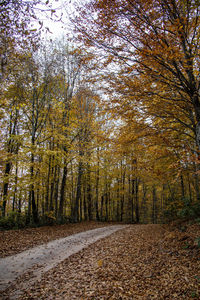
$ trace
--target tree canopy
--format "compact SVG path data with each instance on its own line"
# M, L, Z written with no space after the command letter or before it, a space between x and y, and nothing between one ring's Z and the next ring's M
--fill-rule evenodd
M199 3L194 0L112 0L91 0L83 5L76 3L75 14L71 19L74 30L74 38L70 40L44 42L31 23L34 18L42 27L42 21L38 17L35 10L42 1L3 1L0 6L1 40L0 52L1 66L0 126L1 130L0 158L1 198L0 202L2 227L18 222L20 227L30 223L40 224L58 222L90 220L138 222L165 222L173 218L198 216L200 204L199 176L200 140L200 84L199 77L200 63L199 40L200 36ZM47 0L46 9L53 9Z

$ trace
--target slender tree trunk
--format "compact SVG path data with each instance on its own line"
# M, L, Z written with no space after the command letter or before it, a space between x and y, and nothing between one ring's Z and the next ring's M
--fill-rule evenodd
M120 221L120 180L121 179L117 178L117 214L116 218L117 216L117 221Z
M131 187L131 177L129 173L128 178L128 198L127 213L127 221L132 223L132 218L133 220L132 213L132 202Z
M83 201L82 192L81 195L80 199L79 212L79 219L81 223L83 219Z
M49 212L49 189L50 179L51 173L50 175L51 171L51 158L52 160L51 154L49 158L48 170L47 179L46 186L46 190L45 205L45 211L48 212Z
M144 223L147 223L147 200L146 198L147 188L144 182L143 183L142 187L143 193L143 199L142 197L143 203L143 213Z
M121 210L120 220L121 222L123 221L124 209L124 204L125 194L124 196L125 192L125 177L126 171L123 172L123 165L121 161L121 185L122 189L121 194L121 206L120 204L121 208L120 206Z
M49 210L52 211L54 210L53 198L55 185L56 181L57 171L57 166L52 167L54 166L52 166L51 173L52 174L51 177L50 192L50 199Z
M102 195L101 198L101 221L104 221L103 211L104 203L104 195Z
M139 210L139 203L138 190L139 184L139 180L136 176L135 183L135 209L136 223L139 223L140 219Z
M45 212L45 196L43 192L41 199L42 198L41 204L42 210L42 215L44 218Z
M83 165L82 161L79 161L78 170L77 187L76 192L76 196L74 205L73 210L73 217L72 215L73 222L79 222L79 206L81 197L82 183L82 179Z
M28 198L28 207L26 220L26 224L29 224L31 220L31 190L30 190L29 189ZM31 186L30 188L31 189Z
M40 190L41 189L37 188L36 199L36 204L38 213L39 212L39 208L40 198Z
M191 185L189 173L187 174L188 182L188 189L190 202L192 202L192 196Z
M108 209L109 207L108 214L108 218L109 222L111 219L111 215L112 213L111 208L111 204L110 189L110 183L108 186Z
M83 190L84 194L84 200L83 198L84 202L84 219L85 221L88 220L88 212L87 208L86 193L86 179L84 178Z
M63 212L65 196L65 192L66 182L67 174L68 168L67 170L66 160L64 160L64 164L62 180L61 185L60 196L60 200L58 212L58 220L61 221L63 220Z
M88 215L90 222L92 219L92 202L91 187L91 183L90 170L90 166L88 162L87 167L87 194L88 210Z
M16 134L18 119L18 110L16 109L14 121L12 118L12 114L10 117L9 136L8 147L8 154L12 154L13 153L17 154L19 149L19 146L14 143L13 140L12 136L15 136ZM2 212L2 216L5 217L6 211L7 198L8 194L9 181L9 177L12 166L12 162L10 158L8 158L7 162L6 162L4 175L3 184L3 199Z
M12 162L7 162L6 164L4 176L3 191L3 203L2 212L2 216L5 217L6 211L7 198L8 192L9 180L9 176L12 164L10 163Z
M21 189L19 193L18 204L18 212L21 213L21 200L22 194Z
M108 219L108 193L107 188L106 186L105 199L105 207L106 211L105 220L107 223Z
M15 177L15 183L14 194L13 199L12 210L15 211L16 202L17 196L17 190L18 176L18 159L16 162Z
M197 122L196 127L196 143L198 151L199 152L198 155L199 161L200 159L200 100L198 90L197 92L195 88L194 91L195 91L193 97L192 96L192 101L194 105L196 118ZM195 82L192 83L195 84Z
M195 184L196 197L197 201L200 201L200 195L199 180L198 172L199 170L199 166L196 166L198 165L194 163L193 165L194 165L195 174L194 175L194 179L195 181L194 186ZM200 153L199 155L199 160L200 158Z
M57 221L58 218L58 195L59 187L60 171L60 167L56 166L55 179L55 190L54 194L55 210L55 217Z
M96 179L96 197L95 202L96 216L96 220L99 221L99 210L98 206L99 196L99 148L97 148L97 164Z
M153 186L152 193L152 199L153 197L152 202L153 200L152 207L152 222L153 224L157 223L157 203L156 190L155 186Z
M184 182L182 173L180 177L181 185L181 191L182 199L186 198L185 197L185 193Z
M34 181L33 183L34 179L34 155L32 152L31 157L31 166L30 171L31 177L30 175L31 181L30 190L31 198L32 214L34 223L37 224L38 224L38 213L36 204L35 199L35 198Z

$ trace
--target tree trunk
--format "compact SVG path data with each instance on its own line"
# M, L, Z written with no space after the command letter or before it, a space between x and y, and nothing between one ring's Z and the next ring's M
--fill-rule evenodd
M87 167L87 194L88 210L88 215L90 222L92 219L92 202L91 189L91 185L90 170L90 166L88 162Z
M82 161L79 161L78 170L77 186L76 193L75 204L74 202L73 213L72 218L73 222L79 222L79 205L81 197L82 181L83 164Z
M6 164L4 176L3 191L3 203L2 212L2 216L5 217L6 211L7 197L8 193L9 177L10 172L12 164L10 163L12 162L7 162Z
M108 219L108 194L107 187L106 185L105 199L105 207L106 211L105 220L107 223Z
M142 197L143 203L143 219L144 223L147 223L147 200L146 198L147 188L144 182L143 183L142 187L143 191L143 199Z
M153 186L152 193L152 199L153 197L152 202L153 200L152 207L152 222L153 224L157 223L157 203L156 190L155 186Z
M88 220L88 212L87 208L86 193L86 181L85 183L86 179L84 178L83 190L84 194L84 200L83 198L84 202L84 219L85 221Z
M135 183L135 209L136 223L139 223L140 219L139 212L139 202L138 191L139 181L137 177L136 176Z
M79 219L81 223L83 219L83 212L82 214L83 210L83 199L82 195L81 195L79 203L80 203L79 206Z
M188 183L188 190L190 202L192 201L192 196L191 185L189 173L187 173Z
M183 177L182 173L180 177L181 183L181 191L182 199L186 198L185 197L185 191L184 184Z
M14 194L13 199L12 210L15 211L16 202L17 196L17 190L18 176L18 159L16 162L15 178L15 183Z
M8 146L8 154L12 154L13 153L17 154L19 149L19 145L14 143L12 137L16 135L17 126L18 120L18 110L16 110L15 118L13 123L12 114L10 117L9 137ZM6 163L4 175L3 184L3 199L2 212L2 216L5 217L6 212L6 208L8 192L9 180L9 176L12 166L12 162L10 158L9 158Z
M200 194L199 183L199 179L198 175L199 167L196 163L193 163L194 169L194 173L195 171L194 176L194 184L195 188L196 196L197 201L200 201ZM200 155L199 158L200 160Z
M52 173L51 177L50 192L50 199L49 210L52 211L54 210L53 198L55 185L56 181L57 171L57 166L53 167L52 166L51 175Z
M58 212L58 220L61 221L63 220L63 212L65 196L65 190L67 174L68 168L67 170L66 160L64 160L64 164L62 180L61 185L60 196L60 200Z
M51 154L49 158L48 170L47 179L46 186L46 190L45 205L45 211L48 212L49 212L49 189L50 179L51 173L50 175L51 171L51 158L52 160Z
M123 171L123 163L121 160L121 189L122 187L121 196L121 206L120 204L121 208L120 206L121 210L120 220L122 223L123 219L124 209L124 204L125 194L124 196L125 190L125 180L126 170Z
M60 171L60 167L56 166L55 179L55 190L54 194L55 210L55 218L58 219L58 195L59 187Z
M103 214L104 198L104 195L102 195L101 198L101 221L104 221Z
M33 220L35 224L38 224L38 213L36 204L35 199L34 181L34 155L32 152L31 157L31 164L30 173L31 177L30 175L31 183L30 188L31 200L32 212Z
M117 221L120 221L120 180L121 179L117 178L117 216L116 214Z
M19 193L18 206L18 213L21 213L21 198L22 194L21 193L21 189Z
M98 206L99 196L99 148L97 148L97 160L98 160L97 164L96 179L96 195L95 204L96 216L96 220L99 221L99 210Z

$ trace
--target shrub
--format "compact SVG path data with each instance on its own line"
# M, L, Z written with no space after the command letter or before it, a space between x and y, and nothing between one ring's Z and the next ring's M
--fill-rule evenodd
M5 229L15 229L24 228L26 225L26 219L25 215L18 212L9 212L9 214L7 216L3 217L0 218L0 228Z
M40 218L40 225L52 225L56 223L56 219L54 215L54 211L49 211L51 212L46 212L43 217Z
M183 207L177 211L177 216L181 218L185 218L189 219L191 218L198 217L200 214L200 203L191 203L190 199L186 198L184 198L183 201Z

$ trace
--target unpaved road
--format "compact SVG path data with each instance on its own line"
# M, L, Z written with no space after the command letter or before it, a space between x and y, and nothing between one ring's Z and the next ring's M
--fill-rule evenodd
M91 230L72 235L67 237L52 241L46 244L32 248L32 249L19 253L19 254L0 259L0 291L2 291L9 287L17 279L25 273L27 274L25 282L23 279L18 286L18 290L28 287L41 278L42 274L43 274L70 256L78 252L84 248L94 243L100 239L104 238L121 229L127 227L127 225L116 225L114 226L104 227Z

